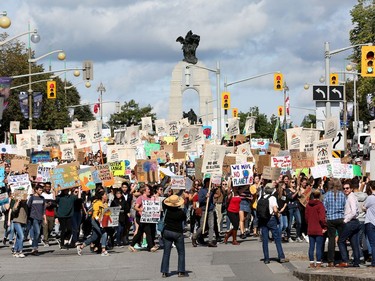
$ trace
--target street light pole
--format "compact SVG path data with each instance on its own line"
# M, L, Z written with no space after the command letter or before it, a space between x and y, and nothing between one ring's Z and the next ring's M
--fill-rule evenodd
M100 119L102 123L103 117L103 112L102 103L103 105L102 96L103 92L106 92L106 90L102 83L102 81L97 89L98 92L100 92Z

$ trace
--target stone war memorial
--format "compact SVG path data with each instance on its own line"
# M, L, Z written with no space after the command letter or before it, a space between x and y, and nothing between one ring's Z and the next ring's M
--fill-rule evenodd
M193 89L198 93L199 99L199 111L194 110L197 115L202 116L202 123L212 125L213 113L212 105L208 107L206 102L210 103L213 99L209 77L209 71L205 68L207 68L196 56L196 50L199 45L200 39L199 35L195 34L190 30L185 37L179 36L175 41L181 43L184 57L182 61L178 62L172 71L172 75L170 91L169 110L169 120L178 120L183 118L183 113L182 98L185 91L189 89Z

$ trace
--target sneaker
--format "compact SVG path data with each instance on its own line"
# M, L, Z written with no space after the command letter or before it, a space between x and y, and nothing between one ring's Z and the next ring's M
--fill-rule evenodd
M32 250L31 253L31 255L38 256L39 256L39 254L38 250L34 249L36 250Z
M25 258L25 255L21 252L19 253L18 253L16 257L21 258Z
M46 241L42 240L42 243L44 247L49 247L50 246L48 241Z
M134 247L130 245L128 247L129 251L133 252L137 252L138 250Z
M17 252L13 252L12 255L14 257L18 257L18 253Z
M308 243L309 243L309 239L308 235L306 235L302 233L303 239Z
M279 263L285 263L289 262L289 259L283 258L279 260Z
M295 241L291 239L293 238L289 238L288 241L289 243L293 243Z
M79 244L76 248L77 249L77 253L80 257L82 254L82 249L80 245Z
M29 239L29 245L32 245L32 239Z
M109 253L106 251L105 251L101 253L101 256L109 256Z
M143 248L140 246L139 245L137 242L134 246L134 247L136 250L140 250Z
M303 242L303 240L301 238L297 237L295 241L301 243L299 242Z

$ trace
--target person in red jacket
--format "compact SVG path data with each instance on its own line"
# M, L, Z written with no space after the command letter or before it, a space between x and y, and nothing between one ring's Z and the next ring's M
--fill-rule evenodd
M310 268L318 268L322 266L322 253L324 238L324 234L327 230L327 225L324 205L320 200L321 194L319 190L315 190L312 194L313 194L313 199L310 199L306 207L305 212L305 216L306 222L308 227L307 232L309 239L309 249L308 254L310 262ZM316 262L315 264L314 257L314 248L316 248Z

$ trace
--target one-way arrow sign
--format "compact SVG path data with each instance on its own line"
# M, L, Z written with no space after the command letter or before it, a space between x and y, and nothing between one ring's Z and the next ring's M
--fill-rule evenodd
M313 88L313 100L316 101L326 101L328 97L327 92L327 86L321 85L314 85Z
M329 91L330 89L330 93L329 98L331 100L338 101L342 101L343 99L344 86L330 86Z

